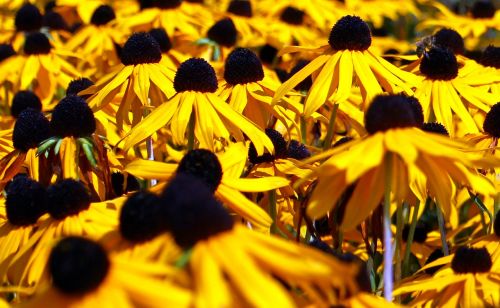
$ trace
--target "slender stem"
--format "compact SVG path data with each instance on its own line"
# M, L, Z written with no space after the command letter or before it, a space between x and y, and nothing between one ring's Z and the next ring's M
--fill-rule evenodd
M269 214L273 222L272 221L271 230L271 234L277 234L277 223L276 225L277 217L277 200L276 191L272 189L269 193L268 197L269 201Z
M494 205L494 215L492 216L496 217L496 215L498 215L500 208L500 193L497 193L497 194L495 198Z
M384 247L384 270L383 274L384 288L384 298L388 301L392 302L393 280L393 266L392 243L391 220L391 215L390 211L391 203L392 158L392 153L387 153L385 159L385 180L384 203L383 211Z
M300 117L300 121L301 139L303 144L306 145L307 143L307 120L302 116Z
M395 244L396 244L395 255L395 285L398 285L401 280L402 276L402 265L401 254L402 240L403 218L403 210L402 206L398 206L397 209L396 235ZM396 302L400 304L400 296L396 297Z
M145 143L146 141L147 158L148 160L153 161L155 160L153 143L152 136L148 136L150 137L147 137ZM149 97L148 99L148 104L144 110L143 113L143 118L144 118L148 116L150 112L149 107L151 103L151 101ZM151 187L156 185L157 184L157 180L155 179L151 179L148 184Z
M418 214L420 202L418 199L413 210L413 214L411 220L408 237L406 240L406 246L404 258L403 263L403 277L405 277L409 275L409 263L411 252L411 248L418 220Z
M449 250L446 239L446 233L444 219L443 213L438 205L439 204L435 204L436 208L436 212L437 216L439 229L441 237L442 249L444 255L447 256L449 255Z
M195 133L194 135L195 127L195 122L194 115L191 115L188 125L188 142L187 147L188 151L193 150L194 148L194 141Z
M338 228L337 233L337 237L338 247L336 248L336 252L340 254L344 253L343 252L342 250L343 242L343 232L341 228Z
M323 145L323 149L327 149L331 147L332 140L334 135L334 126L339 105L338 104L334 104L332 109L331 112L329 123L326 136Z

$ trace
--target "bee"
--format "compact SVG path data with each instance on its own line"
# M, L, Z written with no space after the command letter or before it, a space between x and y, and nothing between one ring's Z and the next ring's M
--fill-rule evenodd
M430 35L425 37L424 37L419 41L416 43L417 49L416 47L416 52L419 57L422 57L422 55L426 56L427 52L434 47L435 47L435 41L434 36Z

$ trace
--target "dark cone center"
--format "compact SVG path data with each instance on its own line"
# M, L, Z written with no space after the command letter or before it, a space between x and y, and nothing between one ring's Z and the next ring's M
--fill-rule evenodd
M212 93L216 91L218 87L217 77L213 68L206 60L199 58L191 58L181 64L176 73L174 80L174 88L177 92L190 91L204 92L204 93L208 92Z
M121 60L124 65L135 65L151 63L156 63L160 62L161 58L161 51L160 47L158 43L149 33L142 32L132 34L125 44L121 50L120 55Z
M365 127L368 133L373 134L377 132L384 131L395 128L417 127L418 123L415 117L415 112L406 96L400 95L380 95L375 97L368 109L365 115Z
M210 190L205 184L206 183L195 177L188 174L178 173L166 188L162 195L163 205L163 216L177 244L185 249L189 248L201 240L207 239L218 234L231 230L234 224L233 220L229 214L215 198Z
M98 288L107 276L110 266L110 262L104 249L98 244L85 238L72 236L62 239L52 250L48 262L48 266L52 281L53 286L63 293L69 295L82 295L87 294Z
M160 234L165 228L163 220L160 215L161 205L161 199L152 193L144 191L139 191L129 197L124 204L121 210L119 220L120 223L119 228L121 235L126 239L132 242L145 242L154 238Z
M432 133L440 134L445 136L449 136L449 132L448 131L443 124L435 122L428 122L423 124L422 129L424 131Z
M453 52L449 49L445 49L437 47L433 47L428 52L424 52L420 65L420 70L427 78L435 80L451 80L458 76L458 65L456 57Z
M96 121L93 113L83 97L75 95L69 95L62 99L56 106L53 111L50 125L52 132L55 136L65 137L72 136L77 138L91 136L96 129Z
M159 45L162 53L166 53L172 48L172 44L168 35L164 29L162 28L155 28L151 30L150 29L149 33L157 42Z
M330 33L329 39L328 41L331 47L336 50L354 50L363 51L369 48L371 44L371 32L369 26L360 17L348 15L341 18L333 27Z
M243 84L260 81L264 78L264 73L262 64L256 54L245 48L235 48L229 55L225 62L224 78L230 85Z
M287 6L282 12L280 16L280 20L286 23L293 25L302 25L304 21L305 14L304 11L298 9L290 6Z
M452 50L454 54L459 55L463 55L465 51L464 41L460 34L456 30L445 28L440 30L433 35L433 41L436 46L443 48L447 48Z
M489 253L486 248L477 248L461 247L457 249L452 260L451 266L454 272L458 274L473 273L484 273L489 272L492 266L492 262L491 257Z
M228 47L233 47L236 43L238 34L235 26L231 18L225 18L218 21L207 31L207 37L221 46Z
M490 111L486 114L485 120L483 124L483 128L485 132L491 136L496 138L500 138L500 102L497 103L491 107Z
M38 31L42 27L43 21L43 17L39 9L34 5L27 3L22 6L17 12L15 18L15 26L17 31L27 31L25 32Z
M8 185L6 190L7 194L5 205L7 218L10 223L17 226L26 226L34 224L37 222L38 218L46 212L46 204L45 200L46 192L44 187L37 182L24 175L17 175Z
M223 174L222 167L216 155L210 151L205 149L196 149L188 152L179 163L177 170L177 174L188 174L196 177L204 182L210 190L214 193L221 182Z
M47 201L49 214L55 219L63 219L69 216L75 215L89 208L91 201L90 195L83 183L72 179L64 179L51 186L47 190Z
M35 33L31 33L26 36L25 40L24 49L24 53L28 55L49 54L52 48L52 46L47 36L42 33L37 32Z
M258 157L256 149L253 143L250 143L248 155L249 160L252 164L256 164L268 162L272 162L276 159L287 158L287 143L283 136L277 131L271 128L267 128L265 131L266 135L269 137L273 144L275 152L275 154L273 155L269 153L265 153Z
M28 90L20 91L16 93L12 101L11 110L11 114L13 117L18 118L19 114L27 108L31 108L37 111L42 111L42 105L40 100L36 94Z
M227 11L231 13L239 16L248 17L252 17L252 6L250 1L246 0L232 0L229 5Z
M13 144L16 149L26 152L32 148L36 148L40 142L48 138L50 134L49 122L40 111L31 108L27 108L18 115L13 131Z
M480 58L480 62L483 66L492 67L499 69L500 69L500 47L497 47L490 45L483 52Z
M112 7L108 5L100 5L94 12L91 18L91 23L94 25L99 26L104 25L117 18L114 11Z

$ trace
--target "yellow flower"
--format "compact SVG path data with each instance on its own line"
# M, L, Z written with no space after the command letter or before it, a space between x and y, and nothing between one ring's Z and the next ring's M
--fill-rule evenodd
M56 98L57 92L60 88L65 89L71 80L80 75L74 67L63 58L66 57L76 57L75 55L60 48L53 48L48 38L43 33L31 33L26 36L26 40L24 46L24 54L15 56L12 60L13 70L17 70L19 74L14 84L14 89L32 89L42 101L44 110L49 110L53 108L54 99Z
M398 19L401 16L405 16L411 14L419 18L421 14L414 2L410 1L405 1L403 6L399 0L379 0L375 1L367 0L345 0L345 10L357 14L363 19L373 23L375 28L382 28L384 23L384 18L388 18L393 21Z
M243 133L255 144L258 152L262 153L265 148L272 152L272 144L268 137L253 123L230 107L214 93L217 89L217 80L213 69L204 59L192 58L182 64L175 75L174 86L177 92L172 98L158 107L147 117L136 126L125 136L124 150L127 151L132 147L153 134L165 126L169 129L173 143L177 145L186 144L186 132L188 136L187 140L188 148L193 149L195 139L199 143L199 147L214 150L217 142L227 145L233 137L237 141L244 141Z
M425 187L420 191L428 191L434 197L446 216L450 214L452 204L451 199L456 182L475 191L488 195L496 193L492 183L474 170L475 166L496 165L497 161L485 158L478 154L464 152L465 146L446 137L423 132L413 126L417 125L414 116L414 111L401 96L389 97L379 96L373 102L365 118L365 126L370 135L364 138L352 141L311 158L310 162L329 158L311 174L317 176L318 182L311 196L307 211L313 218L324 216L335 204L349 185L354 184L355 186L352 196L346 206L341 225L343 229L349 230L355 227L362 221L379 205L384 193L385 185L391 185L394 202L400 202L408 197L410 185L418 175L426 175Z
M495 44L495 36L498 39L498 29L500 29L500 11L496 10L493 3L489 1L476 1L467 16L458 15L449 10L445 5L437 1L427 1L426 3L437 9L439 12L437 18L428 18L424 20L418 25L418 29L422 29L436 26L456 29L464 39L468 49L473 49L477 47L481 39L489 40L485 33L491 30L496 31L497 35L493 35L488 44Z
M205 150L194 150L186 154L179 164L166 163L143 160L136 160L126 165L124 171L140 178L149 179L165 180L170 181L172 177L176 174L184 172L193 173L204 178L206 177L214 191L216 197L222 201L228 208L258 227L268 229L272 222L268 214L253 202L248 199L243 193L250 193L263 192L286 186L287 186L289 181L283 177L273 176L269 176L258 178L245 178L241 176L245 168L247 157L247 149L243 143L236 143L227 147L223 153L216 155ZM195 166L205 166L203 170ZM203 176L204 172L208 175Z
M452 116L454 112L460 118L464 125L467 133L479 133L479 129L468 110L474 108L487 112L489 111L491 105L497 102L498 98L475 86L490 84L496 81L500 76L490 75L484 75L479 78L475 78L469 75L463 76L458 76L459 70L457 60L455 56L451 50L438 47L433 47L429 50L425 51L419 66L419 73L425 78L415 91L415 97L419 99L424 112L424 117L426 121L436 121L443 124L453 137L456 133Z
M170 37L174 38L178 35L187 36L193 40L198 39L201 26L205 21L196 19L196 14L185 9L183 1L177 0L162 0L155 3L145 3L141 4L141 11L122 20L121 26L131 29L133 31L147 31L153 28L164 28Z
M112 102L115 97L122 96L119 100L119 108L116 114L111 114L111 116L116 116L117 127L122 130L124 123L134 126L139 123L150 106L159 106L165 99L170 97L174 94L173 83L174 71L171 70L159 64L162 56L160 48L156 40L150 35L146 33L135 33L127 41L121 52L121 60L124 66L117 72L109 74L101 79L94 85L79 93L79 95L91 95L88 99L89 106L95 111L101 110ZM132 113L132 122L129 117L129 113Z
M314 112L326 103L341 103L351 97L354 82L358 83L363 97L364 107L366 108L373 97L384 90L393 93L404 91L408 94L413 94L412 88L418 84L419 78L411 73L403 71L371 52L369 48L371 44L371 34L368 25L358 17L352 16L345 16L338 21L332 29L329 39L329 45L314 49L299 47L289 47L282 50L281 54L290 52L305 51L317 53L317 57L283 84L276 92L273 102L275 103L309 75L313 76L313 83L304 103L304 115L307 119Z
M49 184L44 176L46 169L46 159L37 157L37 148L39 143L49 137L49 122L41 112L31 108L28 108L20 113L17 119L13 130L4 131L4 138L8 138L12 143L3 141L6 150L13 146L13 149L0 159L0 182L2 186L4 185L18 173L22 171L24 164L27 168L27 172L33 179L41 181L47 185Z
M498 248L495 252L495 257L490 247L475 248L477 247L460 247L454 254L437 260L428 266L445 264L446 265L431 277L408 282L397 288L394 292L395 296L407 293L411 293L415 296L411 303L412 307L423 307L429 305L456 307L460 306L467 307L487 307L491 306L495 307L500 305L500 298L498 294L498 282L500 278L500 271L498 264L492 267L492 257L498 258Z
M13 284L23 286L33 286L33 292L38 285L46 279L45 271L50 248L54 241L65 236L83 236L88 238L97 239L107 232L115 228L117 224L117 208L122 204L124 197L105 202L91 203L90 196L83 183L68 179L54 184L47 189L46 204L49 215L42 216L38 222L38 227L10 261L4 265L14 278Z
M105 5L100 5L93 13L89 24L81 27L65 44L66 48L82 56L87 61L82 61L78 68L81 71L89 71L86 75L100 77L109 73L112 68L121 63L116 50L116 45L121 44L124 40L124 34L117 27L116 16L111 6Z
M359 269L356 264L345 264L315 249L288 242L281 239L256 232L234 223L232 219L216 200L210 197L210 191L202 182L191 176L179 174L169 184L162 196L168 204L165 208L165 217L176 242L190 254L186 265L192 274L196 305L214 307L240 305L261 306L294 307L295 305L289 293L276 278L295 289L304 292L306 298L317 305L335 304L342 298L356 293L358 286L352 279Z
M126 260L116 256L108 256L105 250L99 245L85 238L71 236L61 240L53 247L48 260L48 271L51 277L51 285L46 286L31 299L22 304L22 307L39 307L50 303L51 307L94 307L98 306L109 307L165 307L165 305L175 307L191 307L193 299L190 291L179 287L168 281L163 281L159 278L169 276L171 270L165 265Z
M287 115L285 106L290 109L294 110L298 113L301 106L288 99L283 99L282 106L272 106L272 98L280 84L264 74L261 62L255 54L248 49L242 48L235 48L229 55L225 62L224 75L224 80L219 84L218 96L229 103L232 108L243 115L263 129L272 126L275 119L286 125L292 125L298 128L293 119Z
M114 255L118 255L124 259L137 260L144 262L153 262L165 264L173 264L180 257L181 253L180 249L175 243L171 235L165 232L164 222L161 215L159 215L159 210L162 205L161 200L157 195L147 191L138 191L127 198L120 210L119 221L119 229L110 231L99 239L103 246Z

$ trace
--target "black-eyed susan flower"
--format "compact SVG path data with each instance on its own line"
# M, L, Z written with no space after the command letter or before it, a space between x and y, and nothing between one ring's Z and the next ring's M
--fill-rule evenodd
M289 125L290 121L296 127L298 126L293 122L295 117L291 117L287 115L285 106L291 109L295 108L296 113L300 112L294 104L288 99L280 106L272 106L272 99L280 84L268 76L265 76L262 64L259 59L253 52L248 49L242 48L235 48L229 55L226 60L224 70L224 80L219 84L218 96L229 103L232 108L243 115L263 129L273 126L276 119L285 125Z
M346 13L344 5L338 2L333 2L326 0L314 0L302 2L303 1L284 0L272 2L271 0L257 1L256 11L267 16L278 17L283 20L283 12L288 8L292 8L296 10L301 11L303 16L309 19L308 26L322 31L328 28Z
M166 228L164 221L161 215L161 199L156 195L147 191L139 191L129 196L120 209L119 222L119 228L104 235L100 241L112 254L116 254L124 258L146 262L156 262L166 264L173 264L180 256L181 252L177 245L175 244L171 235L165 232Z
M308 203L307 214L314 218L322 217L329 211L333 209L350 185L355 186L339 220L341 229L349 230L354 228L365 219L378 207L384 197L384 217L383 221L384 239L384 295L387 300L392 299L392 255L391 251L392 239L390 215L390 204L395 201L397 205L408 199L411 185L419 175L425 175L425 187L420 191L429 191L445 214L449 215L452 206L451 197L454 196L455 182L486 195L496 194L494 184L476 172L474 168L500 162L487 159L480 155L467 154L463 151L464 145L435 134L426 133L418 129L419 125L414 108L403 95L376 96L365 115L365 127L370 136L343 145L315 156L311 161L329 158L316 169L311 172L319 178Z
M416 128L418 124L413 110L405 97L401 95L378 96L373 102L374 106L367 111L365 118L365 126L369 134L367 137L347 143L318 155L315 160L329 158L312 173L318 175L318 183L311 197L307 213L313 217L322 217L340 196L347 186L356 182L356 187L350 200L346 207L342 224L345 229L353 228L365 218L380 203L385 185L391 185L394 200L404 200L408 197L409 185L416 169L426 175L427 187L447 216L451 205L452 188L455 182L488 194L494 193L493 184L472 170L475 167L479 167L484 164L488 165L495 162L473 153L466 154L467 146L443 136L423 132ZM362 164L349 164L352 159L359 159L357 152L365 157ZM391 156L391 174L387 174L388 166L384 163L387 156ZM357 208L354 204L364 204L364 208ZM344 188L334 190L330 189L331 186ZM405 146L395 146L396 139L399 145L405 144ZM385 176L390 183L384 183ZM360 193L370 190L370 194Z
M262 154L265 148L272 153L273 148L270 140L255 124L229 106L215 94L218 84L214 69L209 63L202 59L192 58L181 64L175 75L174 86L176 93L173 97L155 109L126 135L124 147L125 151L153 134L165 126L171 133L171 141L177 145L185 145L187 140L188 149L193 149L195 141L199 147L213 150L219 145L227 145L233 137L236 141L244 141L244 135L254 143L258 152Z
M371 52L369 48L371 44L371 33L367 24L357 16L343 16L333 27L328 40L329 45L317 48L291 47L283 49L280 53L307 51L317 53L317 57L283 84L277 91L273 101L275 103L308 76L312 75L313 83L304 102L304 117L308 117L326 103L341 103L350 98L353 92L353 83L357 80L362 93L365 109L374 96L380 93L384 90L393 93L404 92L408 94L413 94L413 89L419 82L419 78L411 73L403 71Z
M184 4L182 0L159 0L157 1L141 1L141 11L122 20L121 25L134 31L147 31L151 29L160 27L165 29L169 36L175 40L176 35L187 36L193 40L197 39L200 33L200 29L203 22L195 17L196 14L183 8Z
M49 122L41 112L31 108L28 108L20 113L17 119L11 134L12 143L14 150L5 155L0 161L0 182L3 186L18 173L23 170L23 166L26 162L28 173L32 178L46 183L46 180L43 175L45 172L39 169L46 169L43 159L39 159L36 154L36 149L39 143L49 137L50 131ZM40 177L44 178L43 181Z
M0 235L0 246L2 252L0 256L0 279L5 283L17 283L20 277L15 277L16 271L9 267L9 263L17 252L28 242L30 237L36 229L39 218L46 213L47 209L45 188L39 183L29 178L25 175L18 175L9 184L6 190L6 196L2 199Z
M47 273L51 280L50 285L46 285L34 298L23 303L22 307L37 307L49 303L53 307L94 307L98 305L120 307L134 307L138 306L151 307L162 307L166 305L178 307L191 307L193 299L191 292L158 278L168 276L169 268L163 265L135 261L125 260L115 256L109 256L102 246L86 238L75 236L69 236L61 240L52 248L48 257Z
M181 63L189 58L182 53L173 49L172 43L166 31L162 28L154 28L148 32L158 43L160 47L162 54L162 58L160 64L165 66L173 70L177 70Z
M33 4L29 3L25 3L16 11L14 19L14 23L7 26L7 24L4 24L0 35L0 40L4 43L11 43L16 51L19 51L22 47L24 43L25 35L26 35L32 32L39 32L43 25L43 16L41 12L37 6Z
M457 115L463 123L466 133L476 133L480 130L468 110L474 108L487 112L492 104L493 104L499 99L475 86L494 83L498 77L494 75L479 79L467 76L459 76L459 68L456 56L450 49L437 47L431 47L429 50L425 51L421 60L419 67L419 74L425 78L415 91L415 97L419 99L424 112L424 117L426 121L434 119L443 124L453 137L456 133L453 120L453 114Z
M124 33L117 28L116 23L116 16L112 7L108 5L101 5L95 9L88 25L80 27L76 33L66 42L65 47L70 50L81 55L85 60L80 62L81 63L78 67L80 71L84 71L88 75L92 75L98 78L109 73L115 66L121 63L115 46L122 43L125 38Z
M309 46L317 44L321 33L317 28L309 16L302 10L293 6L287 6L278 11L276 16L272 16L277 21L270 23L269 36L268 40L279 46L288 46L292 45Z
M186 250L190 250L190 256L186 266L191 270L196 303L200 306L230 306L236 303L255 306L276 305L282 307L294 307L295 304L289 292L279 280L292 289L300 290L310 302L320 305L334 304L349 294L355 294L358 287L353 279L359 268L353 264L344 264L314 249L286 242L281 239L261 234L234 223L232 219L220 204L211 197L210 191L203 182L184 174L178 174L170 183L161 196L164 201L164 213L169 229L178 245ZM233 266L235 262L239 264L238 268Z
M242 177L247 162L247 149L241 142L226 147L225 152L216 155L208 150L200 149L189 151L177 164L138 160L129 163L124 170L135 176L147 179L170 180L175 174L186 173L204 180L214 193L217 198L232 211L253 224L257 227L268 229L272 222L267 213L244 195L244 193L255 193L268 191L288 185L288 180L282 177L272 176L257 178L248 178Z
M42 102L44 110L51 110L59 89L65 89L70 81L80 75L77 71L65 58L69 56L75 57L75 55L60 48L54 48L45 34L39 32L35 32L27 35L24 43L23 54L15 56L12 63L14 69L18 71L19 73L14 84L14 89L18 89L23 90L30 89L35 92Z
M38 155L43 155L52 161L52 164L59 167L54 169L54 177L61 179L65 178L80 179L89 185L92 189L93 194L99 196L101 200L107 200L112 194L112 189L110 181L110 166L104 141L100 137L95 135L96 125L96 121L92 111L82 97L75 95L70 95L62 99L54 109L50 123L51 133L52 137L48 138L41 143L38 148Z
M47 279L45 271L51 247L54 241L65 236L82 236L96 240L117 226L118 222L118 209L124 198L98 203L92 203L90 194L86 187L80 182L70 179L66 179L48 187L46 194L47 211L49 215L39 222L38 227L23 246L8 263L9 271L14 271L14 275L19 279L15 284L22 286L36 286Z
M233 22L238 34L239 34L238 41L241 46L250 47L254 47L262 45L265 41L265 37L267 21L257 14L254 14L254 8L255 4L247 0L231 0L228 4L225 12L221 16L223 18L228 18Z
M435 1L426 2L439 11L437 18L428 18L422 21L419 25L420 29L432 27L444 27L453 28L457 30L465 40L466 44L469 49L475 49L480 43L481 39L489 40L489 44L494 43L495 35L492 36L486 35L488 31L496 31L498 35L498 30L500 27L500 11L496 10L495 5L492 1L487 0L485 1L481 0L479 1L475 1L466 15L459 15L454 13L442 3Z
M395 290L395 295L400 294L411 293L415 296L410 305L417 307L422 307L426 305L448 306L481 307L498 306L500 303L500 299L498 295L498 290L500 274L498 266L493 266L491 252L485 247L480 248L472 247L460 247L454 254L437 260L430 264L446 264L431 277L420 279L406 283Z
M192 51L189 53L193 53L198 57L204 58L208 61L213 61L216 66L218 60L219 61L224 60L232 49L237 43L238 39L238 32L232 19L230 18L222 18L216 22L206 30L206 37L200 39L195 42L197 46L196 51Z
M88 100L89 106L95 111L101 110L108 105L117 97L119 97L118 103L119 107L115 114L110 115L116 117L116 122L119 129L123 129L124 123L135 125L139 123L143 117L149 110L150 106L158 106L166 100L175 94L173 87L174 71L160 64L162 56L160 47L158 43L150 34L141 32L133 34L127 41L121 51L120 57L123 65L119 71L109 74L101 79L94 85L80 93L80 95L92 95ZM132 113L132 120L129 114Z

